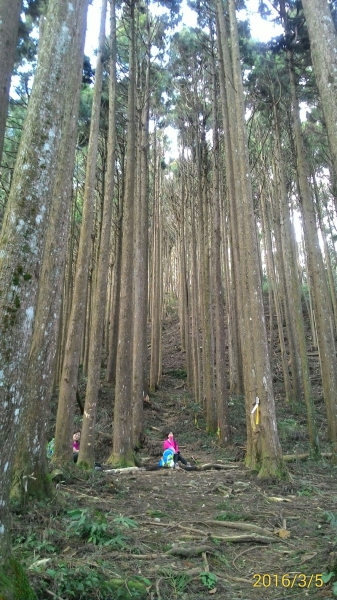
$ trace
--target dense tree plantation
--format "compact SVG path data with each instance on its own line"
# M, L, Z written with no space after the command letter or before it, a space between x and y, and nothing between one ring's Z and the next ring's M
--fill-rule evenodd
M337 464L337 45L335 0L260 0L260 18L281 26L282 34L265 43L252 38L244 0L190 0L189 7L198 15L196 28L181 23L183 5L176 0L102 1L97 52L92 58L84 55L89 0L0 0L0 567L0 600L28 600L36 598L94 598L84 588L69 595L30 585L14 547L11 520L38 503L54 502L56 481L93 476L97 452L97 423L103 387L110 407L105 416L111 427L111 443L103 458L106 471L140 466L139 453L147 440L146 411L162 388L165 357L172 352L163 342L168 317L177 314L179 364L172 372L183 374L196 429L202 428L223 457L234 449L237 426L232 414L241 411L240 434L244 440L244 466L260 482L293 482L276 414L285 409L291 421L302 410L306 432L306 454L315 466L324 456L330 470ZM147 578L140 588L127 587L129 596L98 589L96 598L146 598L152 583ZM204 546L203 553L206 593L214 588ZM73 464L73 431L82 429L78 461ZM176 591L166 598L203 598ZM165 600L157 581L151 599ZM48 461L45 446L55 437L53 454ZM168 137L175 130L178 148ZM133 527L121 515L119 525ZM101 516L100 531L105 533L106 521Z

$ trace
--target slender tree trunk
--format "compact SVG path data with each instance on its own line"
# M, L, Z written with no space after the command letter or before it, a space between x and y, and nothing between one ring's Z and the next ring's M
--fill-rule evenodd
M244 387L242 362L243 358L240 340L240 325L243 315L242 304L243 300L242 293L238 285L238 276L240 265L238 246L235 239L237 229L235 205L235 196L240 193L238 183L235 179L233 148L234 144L234 128L229 124L235 122L234 107L234 96L232 68L227 41L228 35L223 10L223 0L217 0L217 13L216 17L217 39L219 51L219 75L223 124L224 130L225 162L228 205L230 261L230 286L228 292L228 314L230 373L230 388L231 394L243 394Z
M302 0L303 8L308 28L312 60L318 88L321 99L325 122L328 134L329 143L335 172L337 172L337 38L336 31L328 0Z
M132 315L133 311L133 286L134 220L136 149L136 127L135 108L136 86L136 41L135 18L135 0L131 0L129 5L130 23L129 62L128 120L126 167L126 178L123 209L123 225L120 304L116 376L113 440L113 452L109 459L110 464L128 465L134 464L132 453L132 393L133 337Z
M265 323L255 222L248 155L248 147L245 126L245 112L238 35L234 0L228 0L230 22L231 44L235 98L237 135L236 151L238 155L239 176L242 188L242 195L236 198L236 210L238 222L238 239L241 264L240 275L241 279L240 284L246 291L246 300L243 307L244 325L241 331L241 342L246 344L246 339L254 330L254 335L248 347L244 365L246 405L246 418L250 420L253 436L253 445L247 449L246 463L250 466L260 468L259 477L283 476L285 472L280 445L277 432L274 397ZM255 412L251 411L256 407Z
M107 363L106 381L114 384L116 380L116 363L118 336L120 302L121 272L122 246L122 209L122 199L120 198L117 217L118 217L117 221L115 245L115 259L113 279L113 285L110 316L110 326L108 335L109 339L108 346L109 350L108 354Z
M200 254L199 279L201 323L202 327L202 366L203 402L207 431L214 433L217 431L218 423L214 390L214 357L213 352L212 321L210 295L210 277L209 254L208 213L206 199L206 176L205 172L206 166L206 158L205 154L206 148L205 131L201 131L200 139L196 138L196 154L198 185L198 199L199 223L198 238ZM195 87L195 97L197 97L196 86ZM199 136L199 130L196 135Z
M22 0L0 0L0 54L1 58L0 65L0 163L2 155L4 139L11 81L15 58L16 47L18 36L20 13L22 4Z
M333 310L334 318L335 329L337 332L337 299L332 266L330 252L325 231L322 215L322 212L320 204L319 193L316 178L314 173L312 176L314 188L315 200L317 215L321 234L323 242L324 251L326 268Z
M219 177L219 141L218 122L217 99L217 87L215 69L215 61L214 50L212 47L212 77L213 81L212 98L213 132L213 173L212 208L212 274L214 294L215 316L215 381L216 387L215 391L218 421L218 431L221 445L225 446L230 444L230 430L228 402L226 363L226 356L225 352L226 346L225 326L224 303L224 293L221 270L221 246L220 223L220 200ZM213 37L212 24L210 28Z
M107 275L109 262L112 212L114 187L116 132L116 27L115 0L110 0L110 41L109 104L109 120L107 170L103 210L101 240L97 268L97 276L94 296L92 326L90 334L89 352L90 356L86 394L82 428L80 450L78 460L78 464L84 464L89 467L94 465L94 457L95 429L98 395L100 382L103 330L107 292ZM102 7L102 13L106 13L107 5L107 0L103 0Z
M139 201L136 211L137 216L135 256L134 307L134 338L133 343L136 350L133 354L133 405L132 409L133 429L133 443L138 445L143 428L143 400L148 390L147 371L147 338L148 286L148 194L149 190L148 159L149 133L149 110L150 92L149 88L150 70L150 60L151 48L150 41L148 41L147 58L143 96L144 100L140 122L140 172ZM147 11L147 33L150 38L149 16Z
M105 44L105 29L106 5L102 8L99 38L99 48L97 59L89 141L86 174L84 201L80 239L76 267L75 280L71 312L68 328L64 359L60 387L55 436L55 450L52 460L54 464L64 464L72 460L72 439L74 423L74 415L82 337L85 320L85 308L87 296L88 272L91 255L90 249L93 220L96 168L102 83L103 73L103 56Z
M266 199L262 189L260 193L262 212L262 222L264 237L266 244L266 256L268 279L271 285L270 295L273 295L275 308L277 317L277 323L279 336L279 340L281 352L282 367L284 379L285 395L285 401L290 403L292 398L286 350L283 332L283 317L277 280L273 252L271 234L271 225L269 216L267 212ZM281 274L279 273L279 279ZM272 317L270 314L270 320Z
M160 207L161 189L161 172L160 163L161 161L160 152L158 152L156 174L154 199L153 214L153 233L152 256L152 283L151 298L152 302L151 321L151 347L150 370L150 390L153 391L158 387L160 377L161 369L160 351L162 330L162 310L161 299L162 277L161 252L161 211Z
M199 334L200 326L199 303L199 275L197 267L197 237L195 223L195 214L194 203L192 199L191 204L191 261L191 287L192 309L192 330L194 374L194 387L195 399L199 406L202 407L203 399L201 377L200 335Z
M308 271L314 311L322 377L323 391L328 419L328 432L332 447L333 459L336 463L337 457L337 363L333 321L333 314L330 296L319 243L313 201L309 184L309 175L306 161L302 135L298 101L296 93L295 80L291 54L288 50L288 58L294 132L300 195L304 234L308 261Z

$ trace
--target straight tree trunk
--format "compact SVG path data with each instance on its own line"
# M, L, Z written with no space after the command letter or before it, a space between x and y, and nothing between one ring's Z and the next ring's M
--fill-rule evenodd
M129 60L128 120L126 165L125 174L126 180L123 207L123 224L120 303L118 343L117 351L113 441L113 452L109 459L109 464L128 466L134 463L133 455L132 422L132 377L133 355L133 328L132 324L133 302L133 285L134 221L136 149L136 120L135 109L136 87L136 34L135 11L135 0L131 0L129 6L130 23Z
M97 277L94 295L92 325L90 335L89 352L90 358L88 372L88 376L78 464L83 464L89 468L93 466L94 462L95 425L96 421L98 394L100 382L103 330L107 292L107 275L109 262L112 212L114 187L116 132L116 27L115 0L110 0L110 47L109 98L109 116L108 149L106 183L104 199L101 237L97 268ZM107 5L107 0L102 1L102 13L106 13Z
M116 378L116 363L118 336L120 302L121 271L122 247L122 209L122 200L120 197L119 205L117 211L117 223L115 237L115 259L113 279L113 284L110 315L110 326L108 334L109 339L108 344L109 351L108 352L106 378L107 382L115 384Z
M296 93L295 79L291 53L288 51L288 59L293 120L299 187L304 234L308 263L308 271L316 326L322 378L323 391L328 420L328 432L332 447L332 461L337 462L337 364L332 305L319 243L312 193L309 186L309 176L302 135L298 100Z
M254 468L259 467L259 477L284 477L285 471L277 430L274 397L263 305L259 260L248 154L248 146L245 125L245 112L237 25L234 0L228 0L230 24L232 62L235 97L237 143L236 148L242 194L236 197L236 211L238 223L238 241L241 264L239 283L245 291L246 295L243 307L243 326L241 330L241 343L245 344L249 335L252 337L245 354L244 371L245 377L246 417L251 423L254 443L247 450L246 464ZM258 408L252 412L258 402Z
M151 299L152 304L151 319L151 347L150 370L150 391L155 391L159 384L161 369L161 362L160 358L161 354L162 316L161 294L162 282L162 270L161 257L162 253L161 246L161 210L160 206L161 190L161 159L160 152L158 152L156 163L157 163L156 170L155 187L153 211L153 229L152 262Z
M139 157L140 163L139 202L136 210L137 220L135 244L134 307L134 335L133 343L136 350L133 354L133 404L132 408L133 430L133 444L138 445L143 429L143 400L148 391L147 370L147 338L148 286L148 198L149 184L148 165L149 137L150 67L151 53L149 15L147 11L147 29L148 41L144 87L143 93L144 103L141 113L140 124Z
M215 70L215 63L214 48L212 48L212 77L213 81L212 98L213 134L213 173L212 206L212 272L214 296L215 346L215 389L218 423L218 432L221 445L226 446L230 444L230 428L228 402L226 365L226 355L225 351L226 347L224 303L224 293L221 270L221 245L220 222L220 197L219 174L219 141L218 122L217 99L217 86ZM212 24L210 27L213 39Z
M229 342L230 378L230 390L232 395L240 395L244 394L243 369L242 363L243 357L240 339L240 324L243 314L242 301L243 303L242 293L238 285L238 277L240 262L238 247L235 238L237 228L235 208L235 196L240 193L235 176L232 150L234 143L234 128L231 127L230 122L235 122L234 107L234 96L232 68L227 41L229 34L227 29L223 11L223 0L217 0L216 28L217 32L217 41L219 52L219 72L221 103L224 134L226 181L226 190L228 202L229 237L230 257L230 272L229 276L230 284L228 291L228 320Z
M0 162L1 162L4 140L11 81L15 58L16 48L19 28L20 12L22 4L22 0L0 0L0 55L1 59L0 64Z
M55 168L61 142L63 121L67 104L64 92L74 66L73 41L75 37L79 44L81 36L76 33L85 20L80 16L86 14L87 2L83 0L49 0L45 29L39 53L39 59L15 167L0 239L0 397L1 416L0 425L0 538L0 566L4 562L9 550L9 530L8 501L11 477L17 437L23 422L23 398L25 379L29 362L29 352L32 341L42 254L44 247L46 227L54 191L57 172Z
M308 28L312 61L322 105L335 174L337 171L337 38L336 31L328 1L329 0L302 0L303 8Z
M102 8L99 38L99 47L97 59L89 141L86 171L86 177L81 232L76 266L76 270L71 312L68 328L64 359L60 386L55 435L55 449L52 461L55 465L67 464L72 459L72 439L74 423L74 415L82 337L85 320L85 309L87 296L88 272L91 255L90 249L93 220L97 153L103 72L103 57L105 45L105 33L106 3Z
M82 79L86 11L79 15L83 22L79 26L73 45L74 67L67 83L68 89L67 99L68 105L65 115L61 145L57 165L57 173L44 250L34 328L24 389L24 425L18 440L13 480L14 484L14 492L22 501L31 496L41 497L50 492L50 481L46 453L46 443L47 425L50 414L56 351L59 332L62 298L59 290L63 288L67 241L70 213L74 169L80 94ZM57 251L54 247L57 239Z
M199 220L198 237L200 257L199 260L199 284L200 296L199 300L200 304L202 335L202 371L203 405L206 423L206 430L212 433L216 433L218 426L216 403L214 391L214 361L211 304L210 279L209 250L208 221L208 209L206 199L206 155L205 157L206 146L205 131L199 132L197 127L196 152L197 171L198 181L198 200ZM195 96L197 99L196 86L195 86Z

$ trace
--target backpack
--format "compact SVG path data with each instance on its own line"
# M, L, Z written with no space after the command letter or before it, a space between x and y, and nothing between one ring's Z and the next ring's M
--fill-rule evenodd
M53 438L52 440L48 442L46 447L47 457L49 459L51 459L54 453L54 451L55 439Z
M174 451L171 449L166 449L163 454L162 458L159 462L159 466L164 467L168 467L173 468L174 466Z

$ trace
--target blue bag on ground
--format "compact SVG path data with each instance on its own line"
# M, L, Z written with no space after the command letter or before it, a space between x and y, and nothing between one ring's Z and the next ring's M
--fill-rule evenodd
M169 467L173 468L174 464L174 453L173 449L166 449L163 454L162 458L159 462L159 466L164 467Z

